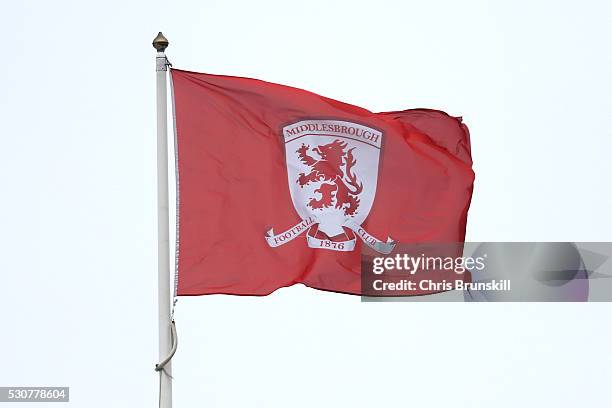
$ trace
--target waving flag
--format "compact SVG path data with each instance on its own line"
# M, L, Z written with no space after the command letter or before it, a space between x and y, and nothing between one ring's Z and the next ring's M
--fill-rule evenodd
M172 78L175 109L178 193L178 295L228 294L266 295L279 288L299 283L318 289L361 295L360 279L363 248L382 254L392 254L396 243L463 241L474 176L471 166L469 132L460 119L439 111L423 109L376 113L302 90L252 79L196 73L172 69Z

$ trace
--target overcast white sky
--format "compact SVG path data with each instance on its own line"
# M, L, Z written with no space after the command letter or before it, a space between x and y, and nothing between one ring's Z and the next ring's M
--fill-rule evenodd
M612 87L612 9L607 1L287 1L37 1L3 3L0 24L4 60L0 65L0 274L1 359L0 385L71 386L71 407L156 407L157 378L153 371L157 348L156 295L155 94L153 37L162 29L171 42L168 54L175 67L205 72L249 76L300 87L377 111L429 106L462 116L471 129L476 183L468 226L468 240L610 241L612 237L610 174ZM211 296L180 299L176 314L181 346L175 360L175 407L360 407L385 406L444 407L610 407L612 375L610 304L495 304L359 303L359 298L293 287L264 298Z

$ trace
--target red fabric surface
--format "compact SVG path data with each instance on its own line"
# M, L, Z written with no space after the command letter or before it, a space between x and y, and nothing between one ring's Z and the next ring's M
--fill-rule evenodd
M422 109L377 113L302 90L252 79L196 73L172 69L177 136L179 205L178 295L228 294L249 295L266 295L279 288L299 283L318 289L355 294L361 294L360 280L362 243L358 238L354 251L341 252L308 247L305 233L280 247L270 247L263 236L273 226L276 233L289 229L301 220L291 200L282 130L285 125L307 119L332 119L361 124L381 131L384 137L380 153L375 200L362 226L372 235L384 239L390 237L398 243L463 241L474 177L470 152L469 131L460 119L435 110Z

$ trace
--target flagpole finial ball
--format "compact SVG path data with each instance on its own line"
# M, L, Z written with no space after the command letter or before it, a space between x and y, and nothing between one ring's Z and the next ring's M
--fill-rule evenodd
M164 52L167 47L168 47L169 43L165 36L160 31L157 36L154 38L153 43L152 42L154 48L159 52Z

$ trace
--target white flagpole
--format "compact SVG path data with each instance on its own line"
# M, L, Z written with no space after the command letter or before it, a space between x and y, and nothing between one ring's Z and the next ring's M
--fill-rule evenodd
M156 61L157 115L157 161L158 245L158 304L159 326L159 356L160 362L171 354L172 344L171 313L169 218L168 165L167 112L167 90L166 75L168 66L166 56L164 52L168 45L168 41L160 31L153 41L153 46L157 50ZM172 408L171 361L167 361L160 372L159 408Z

